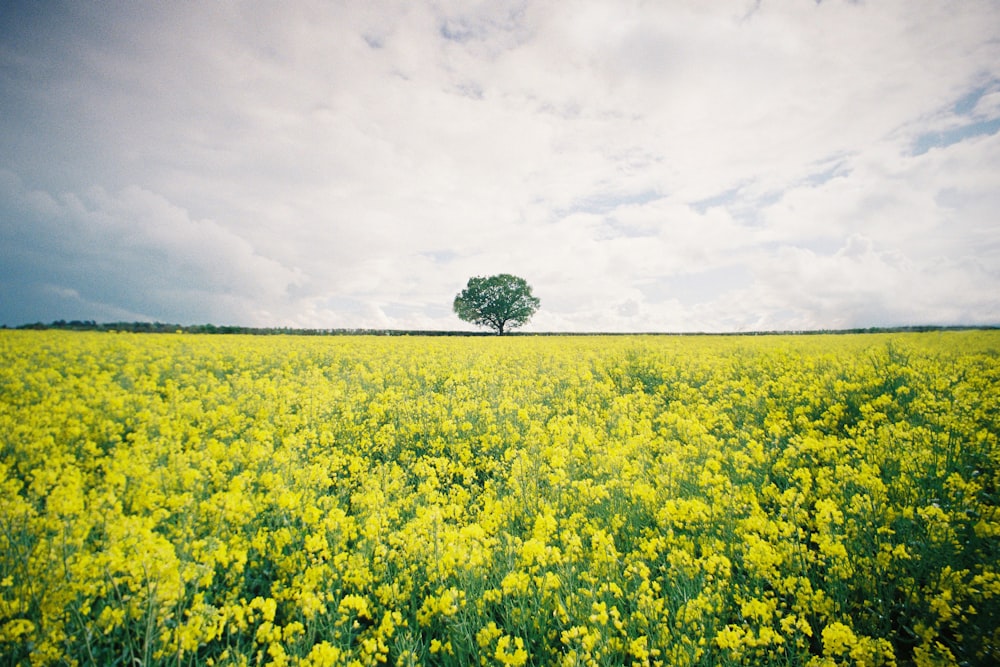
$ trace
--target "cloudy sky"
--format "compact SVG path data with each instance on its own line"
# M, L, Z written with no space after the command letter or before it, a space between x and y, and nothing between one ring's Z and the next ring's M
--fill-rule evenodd
M994 0L823 0L684 0L177 2L7 2L0 13L0 324L80 319L279 326L468 329L451 311L451 302L470 276L507 272L526 278L543 305L526 331L730 331L864 327L909 324L1000 324L1000 4Z

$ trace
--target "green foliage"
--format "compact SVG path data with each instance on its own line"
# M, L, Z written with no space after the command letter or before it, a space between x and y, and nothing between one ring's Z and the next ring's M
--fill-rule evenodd
M530 286L524 279L508 274L499 274L488 277L474 277L469 280L466 288L454 298L453 309L460 319L481 326L488 326L502 336L506 330L525 325L539 308L540 300L532 295Z

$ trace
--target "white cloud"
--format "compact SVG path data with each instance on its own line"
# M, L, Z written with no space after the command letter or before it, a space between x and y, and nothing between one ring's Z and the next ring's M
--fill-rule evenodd
M65 299L100 305L103 311L147 312L150 304L176 315L195 313L211 314L215 308L221 308L231 316L250 317L263 324L254 314L260 305L281 301L302 281L302 273L293 267L286 267L258 252L244 239L210 220L193 220L187 212L167 202L163 197L134 186L112 195L97 187L80 194L66 194L56 197L44 192L25 190L16 177L8 172L3 173L4 218L19 221L2 229L7 251L14 261L63 281L58 284L42 284L43 290ZM43 267L29 266L39 257L47 264Z
M87 284L53 283L94 302L159 319L290 325L455 328L450 301L469 276L508 271L526 276L544 303L531 329L635 330L824 327L894 321L1000 321L996 223L1000 147L996 130L1000 48L993 35L1000 13L991 1L970 2L957 9L934 2L652 3L565 2L368 2L117 7L112 14L83 5L50 12L41 31L0 42L5 74L0 91L15 112L0 118L0 166L29 184L4 194L4 233L20 242L17 268ZM128 272L149 266L138 287L129 285ZM12 213L31 209L29 222Z

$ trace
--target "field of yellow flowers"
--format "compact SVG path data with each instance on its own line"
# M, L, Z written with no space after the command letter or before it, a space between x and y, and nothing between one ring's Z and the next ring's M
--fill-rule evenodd
M342 665L992 665L1000 661L1000 332L740 337L264 337L1 331L0 344L0 665Z

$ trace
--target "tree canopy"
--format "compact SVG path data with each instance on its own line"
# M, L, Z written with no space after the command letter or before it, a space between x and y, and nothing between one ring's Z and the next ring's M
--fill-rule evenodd
M460 319L481 326L488 326L502 336L505 331L526 324L539 308L540 300L532 295L531 288L524 279L510 274L499 274L495 276L470 278L465 289L456 296L453 305L453 309Z

